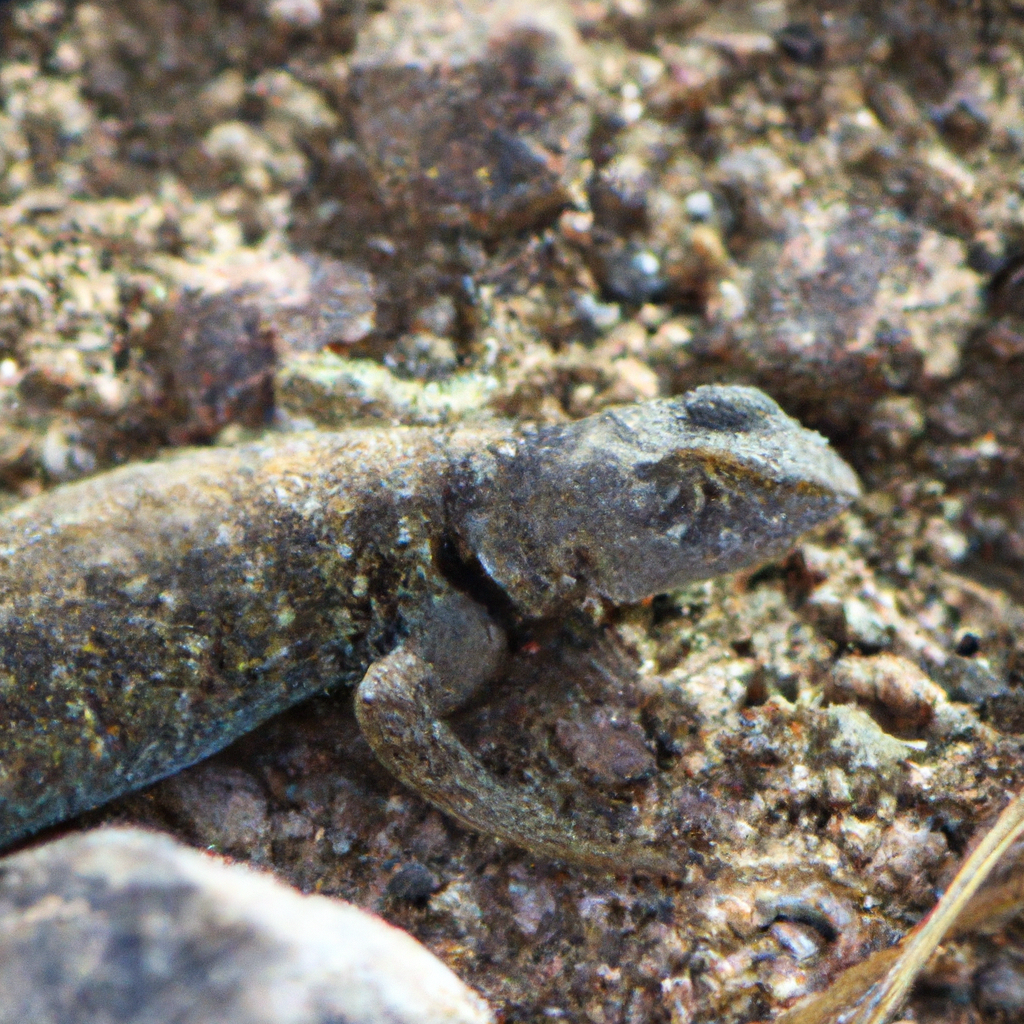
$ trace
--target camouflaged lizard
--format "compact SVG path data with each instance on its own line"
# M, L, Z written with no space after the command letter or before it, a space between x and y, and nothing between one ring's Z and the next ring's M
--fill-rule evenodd
M358 722L377 756L399 779L462 823L540 854L606 867L672 871L672 858L616 838L584 835L571 820L491 776L442 720L501 672L509 625L567 614L586 602L627 603L766 560L786 550L796 536L844 508L860 491L855 475L819 435L803 428L759 390L708 385L681 397L611 409L574 423L531 429L500 423L469 427L372 429L285 435L240 447L186 451L163 462L133 465L60 488L15 508L0 520L0 843L4 845L189 766L308 695L353 683Z

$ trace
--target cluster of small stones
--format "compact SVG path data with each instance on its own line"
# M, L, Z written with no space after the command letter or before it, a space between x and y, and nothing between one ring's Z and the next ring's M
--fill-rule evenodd
M362 746L345 694L322 698L281 718L224 754L90 819L144 822L261 866L308 891L343 896L411 931L509 1020L696 1024L764 1019L913 925L934 901L977 829L1024 780L1024 387L1024 41L1012 3L840 2L829 10L794 0L725 5L699 0L582 0L353 3L348 0L92 0L4 4L0 66L0 504L170 445L234 440L252 430L365 422L444 422L499 413L550 422L718 379L758 384L835 441L871 491L856 511L760 574L696 587L624 613L599 635L578 623L524 645L505 689L459 719L459 731L492 768L572 801L596 803L625 828L664 835L686 866L684 882L604 877L541 862L459 829L395 784ZM948 946L911 1011L918 1021L946 1020L952 1003L993 1024L1024 1015L1024 938L1014 931Z

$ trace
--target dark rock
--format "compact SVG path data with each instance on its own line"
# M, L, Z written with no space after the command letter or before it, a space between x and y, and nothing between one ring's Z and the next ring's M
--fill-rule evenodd
M999 1011L1007 1015L1007 1019L1019 1019L1024 1010L1024 965L1021 961L1019 952L1009 948L998 953L994 962L981 970L975 980L976 993L978 1002L988 1010Z
M962 657L972 657L980 651L980 642L978 637L972 633L968 632L963 634L956 644L955 653Z
M999 732L1017 735L1024 735L1024 690L1017 688L991 695L984 703L984 716Z
M824 59L826 49L825 42L807 23L794 23L782 29L776 36L777 45L787 57L799 63L814 66L820 65Z
M165 837L129 829L104 829L74 836L4 859L0 876L0 1022L44 1024L137 1024L172 1021L182 1024L328 1024L344 1020L350 1024L440 1024L444 1022L483 1024L493 1019L484 1002L406 934L341 901L300 894L266 876L195 852Z
M244 293L225 292L211 295L186 293L157 320L150 342L154 359L161 370L174 424L170 432L173 443L184 443L212 439L220 429L233 422L254 430L267 424L273 405L273 379L275 356L272 334L264 326L259 306Z
M560 746L570 754L575 762L599 784L616 786L627 785L646 780L654 775L657 769L655 759L646 746L643 732L636 724L625 718L619 719L605 711L594 712L590 722L584 723L561 720L556 724L556 737Z
M401 866L389 879L386 890L388 896L415 904L424 904L440 887L438 880L425 866L416 861Z
M1014 253L997 261L991 282L989 298L991 309L997 315L1012 314L1016 316L1024 315L1024 254Z
M937 672L938 680L952 700L977 705L984 705L992 698L1004 696L1009 692L1004 681L996 674L984 659L971 656L962 655L958 645L956 654L948 658L945 664Z
M558 5L497 5L479 2L426 4L406 0L374 18L362 32L353 58L351 87L356 132L385 205L411 225L470 227L486 235L500 235L550 220L570 200L580 163L585 158L590 116L577 75L581 61L572 23Z
M962 149L973 148L983 140L989 129L989 119L984 110L966 97L960 97L952 104L936 112L936 121L942 131L954 145Z
M965 152L981 144L988 137L992 123L992 111L995 106L987 94L987 90L977 69L966 72L942 104L935 108L932 115L934 122L954 150Z
M665 296L669 284L663 272L662 263L658 256L648 248L631 243L621 244L613 243L597 251L597 270L600 281L609 298L637 305L657 301Z

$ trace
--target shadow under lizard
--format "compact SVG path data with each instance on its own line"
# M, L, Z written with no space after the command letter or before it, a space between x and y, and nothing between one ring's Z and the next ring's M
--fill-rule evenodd
M608 869L676 873L672 856L617 836L585 834L569 819L488 773L443 721L502 671L509 626L565 615L589 602L627 603L766 560L785 551L799 534L840 512L860 492L856 476L819 435L803 428L760 391L745 387L705 386L680 397L615 408L567 425L525 429L506 423L447 428L379 428L277 436L243 447L187 451L165 461L130 466L60 488L17 507L0 519L0 847L192 765L299 700L338 684L354 684L358 723L378 758L404 783L467 826L547 856ZM453 565L482 578L493 598L484 605L460 587Z

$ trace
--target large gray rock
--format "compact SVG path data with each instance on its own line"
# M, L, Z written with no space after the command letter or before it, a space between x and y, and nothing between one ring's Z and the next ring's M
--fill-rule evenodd
M7 1024L303 1024L483 1024L494 1020L484 1001L407 934L350 905L323 897L301 895L266 875L190 850L165 837L131 829L104 829L72 836L0 861L0 1023Z

